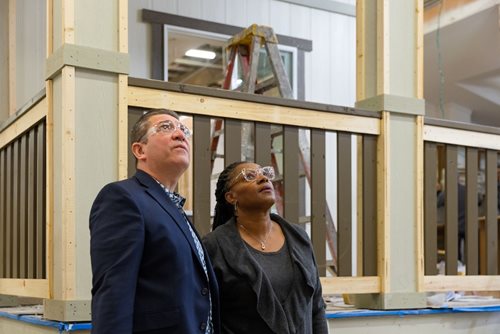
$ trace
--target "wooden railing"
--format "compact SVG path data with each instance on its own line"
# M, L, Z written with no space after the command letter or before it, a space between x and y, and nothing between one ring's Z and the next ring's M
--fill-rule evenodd
M497 189L498 155L500 148L500 129L440 120L427 119L424 126L425 188L424 222L425 238L425 289L431 291L464 290L500 290L499 262L498 195ZM439 261L443 266L444 275L437 275ZM443 191L440 204L437 198L437 188ZM460 266L458 259L462 260L464 266Z
M211 179L226 165L234 161L245 159L264 165L270 164L277 158L276 165L280 166L278 187L282 196L283 206L282 215L292 223L304 222L310 233L321 276L326 276L332 260L335 271L330 271L324 283L328 292L352 292L367 293L380 291L376 265L376 142L379 132L380 114L347 108L202 88L149 80L129 79L129 106L134 109L169 108L192 118L193 134L192 187L188 186L183 192L193 194L193 222L202 234L209 232L211 219L210 199L215 189ZM213 125L217 119L224 122L224 147L215 152L209 147L214 134ZM224 162L218 170L211 169L213 153L224 157ZM241 147L251 147L252 155L246 157ZM327 224L330 213L336 232L332 234L332 227ZM305 142L310 154L300 154ZM251 129L252 135L245 138L245 129ZM310 208L310 211L300 212L301 207ZM353 239L354 227L360 230ZM305 164L299 164L303 156L306 160ZM310 180L308 176L306 168L310 168ZM353 201L354 190L358 194ZM305 185L300 191L299 183ZM304 192L311 196L302 196Z
M325 293L381 293L380 275L377 271L376 209L377 205L376 152L381 120L378 113L314 103L310 103L139 79L130 79L128 99L130 125L144 109L164 107L172 109L191 118L193 125L193 153L192 168L183 182L184 194L191 194L193 221L202 234L209 232L212 212L210 203L217 173L224 165L237 160L246 159L265 165L275 162L279 169L278 187L282 188L282 215L292 222L302 223L310 232L321 274ZM498 270L497 183L496 175L500 133L498 129L458 125L448 122L427 120L424 127L425 186L424 224L425 274L421 291L468 290L500 290ZM51 173L45 154L51 143L45 143L47 103L44 97L21 115L0 128L0 227L2 232L0 294L49 298L48 267L50 253L47 249L50 222L46 210L46 177ZM456 275L458 252L458 180L467 186L467 219L465 237L465 259L466 275ZM444 225L444 247L438 246L438 234L436 185L439 175L445 175L446 221ZM224 123L224 146L215 151L210 148L213 132L212 125L217 118ZM309 145L309 154L303 155L310 170L310 179L299 162L304 137ZM476 195L481 192L482 180L472 176L485 174L484 219ZM436 264L441 256L446 262L446 275L436 275ZM212 159L223 155L223 160L212 170ZM335 227L334 235L327 224L329 212ZM458 162L463 154L466 158L465 168L460 170ZM242 129L250 129L252 136L241 135ZM247 145L253 148L253 154L245 153ZM336 271L329 271L332 259ZM438 166L444 167L445 173L438 172Z
M6 294L35 297L45 297L49 296L47 277L47 248L46 193L46 175L47 171L46 152L46 123L45 118L47 106L45 97L42 96L28 107L6 122L0 133L0 294Z

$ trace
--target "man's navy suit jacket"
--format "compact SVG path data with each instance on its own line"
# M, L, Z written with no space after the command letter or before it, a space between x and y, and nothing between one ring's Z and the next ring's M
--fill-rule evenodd
M210 307L209 290L213 306L212 316L215 333L219 333L218 294L217 282L209 258L205 255L208 268L208 281L198 256L197 251L183 214L172 202L160 185L148 174L140 170L130 179L108 184L100 191L93 204L90 215L92 277L92 333L99 334L119 333L123 334L139 332L150 333L204 333Z

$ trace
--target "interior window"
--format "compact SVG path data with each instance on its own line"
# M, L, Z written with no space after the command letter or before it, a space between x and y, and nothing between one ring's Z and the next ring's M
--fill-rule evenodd
M165 53L166 57L165 77L169 81L211 87L222 88L224 79L226 60L228 56L225 51L225 43L230 36L211 34L200 31L183 29L166 26L165 36L167 40ZM274 80L272 70L265 47L261 47L259 59L256 91L266 95L279 96L278 89L269 84ZM296 91L294 83L294 72L296 49L289 47L279 46L281 57L293 91ZM231 89L238 90L243 80L243 71L237 59L233 73Z

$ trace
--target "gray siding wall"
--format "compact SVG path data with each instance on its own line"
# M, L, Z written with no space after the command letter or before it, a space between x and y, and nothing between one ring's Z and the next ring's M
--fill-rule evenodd
M45 87L45 70L46 48L46 0L16 0L16 12L17 16L16 25L16 84L17 88L16 101L17 110L25 104Z

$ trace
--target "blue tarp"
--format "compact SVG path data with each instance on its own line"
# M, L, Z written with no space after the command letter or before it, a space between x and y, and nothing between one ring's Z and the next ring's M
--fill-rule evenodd
M352 311L345 310L339 311L331 311L327 312L326 317L327 319L336 318L367 317L378 316L397 316L420 315L424 315L448 313L475 312L500 312L500 306L477 306L473 307L465 307L443 308L416 309L412 310L364 310L356 309Z
M436 308L428 309L400 310L363 310L357 309L350 311L346 310L338 311L329 311L325 314L327 319L340 318L365 317L395 316L424 315L450 313L473 312L500 312L500 306L477 306L473 307ZM25 322L40 326L56 328L61 333L67 333L82 330L91 330L91 323L87 322L75 323L69 323L47 320L43 319L39 316L31 315L19 315L0 311L0 317L2 317Z
M60 333L66 333L81 330L90 330L92 325L88 322L76 323L67 323L42 319L40 316L30 315L21 315L4 312L0 312L0 317L3 317L24 322L40 326L56 328Z

